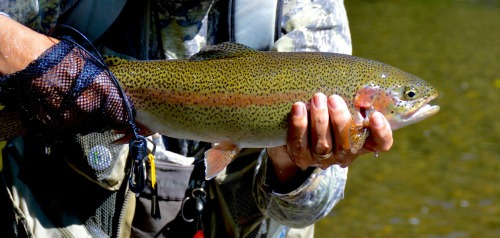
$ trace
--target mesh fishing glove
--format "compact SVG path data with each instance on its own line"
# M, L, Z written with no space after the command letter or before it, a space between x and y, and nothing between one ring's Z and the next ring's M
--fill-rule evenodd
M67 135L83 134L111 129L121 129L125 127L129 118L124 102L128 99L122 97L118 88L112 80L109 73L104 66L88 53L70 40L63 39L50 48L23 70L4 76L0 78L0 103L10 110L18 111L24 124L29 132L33 133L43 141L49 142L59 140Z

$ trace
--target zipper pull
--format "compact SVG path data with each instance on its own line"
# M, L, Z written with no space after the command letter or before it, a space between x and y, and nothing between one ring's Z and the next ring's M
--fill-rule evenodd
M195 204L195 208L197 215L197 222L196 227L197 225L197 231L194 235L193 238L204 238L204 229L202 219L202 217L204 206L206 202L206 191L202 188L197 188L192 191L192 196L196 199Z
M200 187L193 189L191 193L191 196L187 196L182 202L181 207L181 215L185 222L189 222L190 223L196 220L196 231L193 237L196 238L204 238L204 229L202 219L203 212L205 203L207 202L206 199L207 194L203 187ZM195 199L194 203L195 213L195 217L193 218L187 218L184 213L185 205L190 204L187 206L191 206L193 203L188 201L194 198Z

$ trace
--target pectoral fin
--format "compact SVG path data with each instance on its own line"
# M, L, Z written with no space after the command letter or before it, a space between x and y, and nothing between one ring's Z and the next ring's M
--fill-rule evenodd
M362 125L358 125L352 122L349 128L349 137L350 149L351 153L355 154L358 150L362 148L366 140L366 139L370 134L370 132L368 128Z
M205 178L208 180L211 179L221 172L228 164L236 158L240 151L240 148L234 144L230 142L222 142L224 143L219 143L214 146L210 149L205 152L205 158L206 174Z

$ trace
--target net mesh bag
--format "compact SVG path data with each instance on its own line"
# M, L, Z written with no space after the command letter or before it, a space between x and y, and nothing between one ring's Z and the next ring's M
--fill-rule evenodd
M86 51L69 40L63 39L45 52L36 60L31 63L24 70L0 77L0 103L13 110L19 111L24 124L31 133L35 133L40 139L46 142L57 141L67 135L83 134L113 128L121 128L125 126L128 118L124 104L125 98L120 95L118 87L113 81L105 66Z

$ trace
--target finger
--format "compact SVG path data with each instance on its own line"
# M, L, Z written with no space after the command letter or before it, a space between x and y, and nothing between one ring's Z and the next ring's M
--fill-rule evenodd
M365 145L366 148L372 151L379 152L384 152L389 150L392 146L393 142L392 131L390 125L383 115L376 111L371 114L369 123L370 127L371 135L366 142Z
M298 102L293 105L291 115L287 143L288 152L292 160L300 167L304 169L311 165L310 152L308 148L308 132L307 134L308 126L307 110L304 103Z
M311 149L314 154L320 155L324 155L329 154L332 150L332 137L330 129L329 113L327 107L327 99L325 95L321 93L313 95L311 106Z
M328 108L333 134L335 139L336 149L340 152L346 151L350 149L350 144L348 131L349 127L349 123L351 120L351 115L347 106L343 99L337 95L333 95L328 98Z

